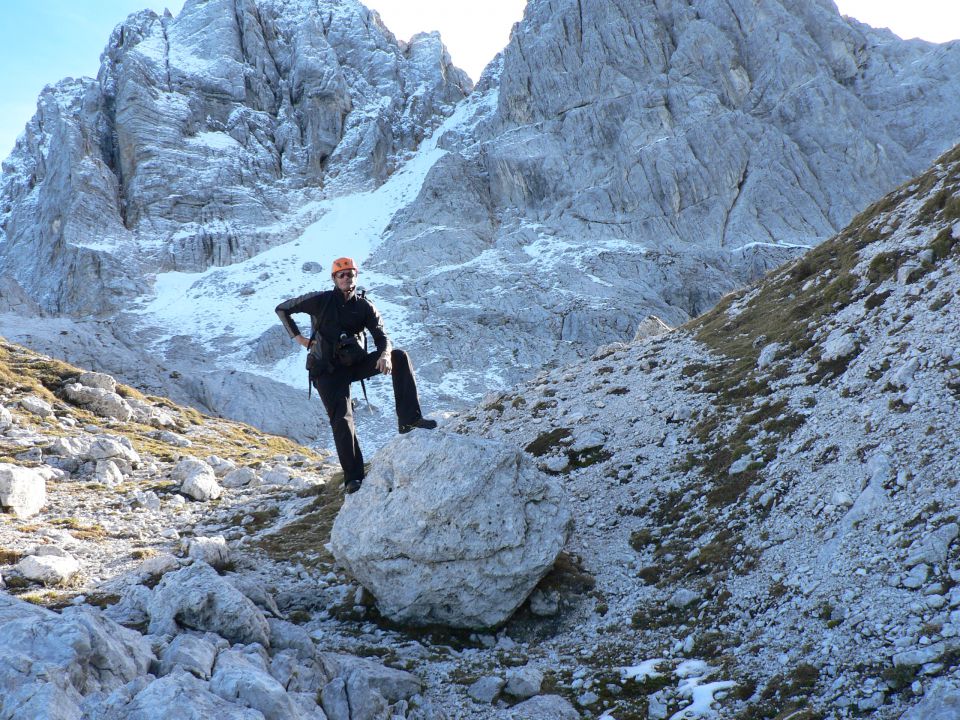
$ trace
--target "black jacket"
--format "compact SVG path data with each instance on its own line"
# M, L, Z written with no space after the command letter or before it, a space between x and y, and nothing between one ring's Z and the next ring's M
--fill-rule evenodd
M341 331L353 335L363 344L362 335L365 329L370 332L380 357L391 351L391 344L383 328L382 318L372 303L354 292L346 299L338 289L310 293L286 301L278 305L275 310L291 339L301 333L291 314L303 313L311 315L311 336L316 342L311 351L320 372L329 372L333 366L334 348Z

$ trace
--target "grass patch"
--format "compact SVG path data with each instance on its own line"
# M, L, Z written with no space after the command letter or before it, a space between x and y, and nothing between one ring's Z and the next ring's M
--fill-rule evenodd
M254 539L248 547L258 548L272 560L279 562L287 562L298 553L309 551L316 554L299 559L306 568L320 564L328 565L334 562L334 557L323 547L329 542L332 526L343 502L343 497L333 483L326 483L315 499L297 519L281 527L274 532Z
M13 565L19 562L24 557L21 553L5 548L0 548L0 565Z
M549 453L558 447L571 437L571 431L567 428L554 428L552 430L542 433L535 439L525 447L525 451L536 457L541 457Z
M106 530L99 523L86 524L74 517L58 518L49 520L51 525L69 530L72 535L78 539L91 540L101 540L109 536Z

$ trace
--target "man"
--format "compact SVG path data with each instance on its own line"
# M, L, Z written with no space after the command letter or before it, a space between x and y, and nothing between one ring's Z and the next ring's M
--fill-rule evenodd
M282 303L276 307L276 312L289 335L309 351L307 364L311 383L320 396L329 418L340 463L344 473L344 487L348 494L360 489L364 476L364 460L357 440L352 408L350 386L352 382L369 378L379 373L392 376L396 410L400 433L406 433L416 428L432 429L437 427L436 421L423 418L412 366L406 351L394 349L384 331L381 315L370 302L356 293L356 282L359 271L352 258L344 257L333 261L331 274L335 285L334 290L309 293ZM311 316L311 339L304 337L291 317L292 313L305 313ZM369 331L377 349L367 354L358 342L365 330Z

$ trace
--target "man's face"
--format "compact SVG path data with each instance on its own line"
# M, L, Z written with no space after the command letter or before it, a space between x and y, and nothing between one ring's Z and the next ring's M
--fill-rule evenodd
M340 271L334 274L335 283L338 289L346 294L354 290L356 285L357 271L352 269Z

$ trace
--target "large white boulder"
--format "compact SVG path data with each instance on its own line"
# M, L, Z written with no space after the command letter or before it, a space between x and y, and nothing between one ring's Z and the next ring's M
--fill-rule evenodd
M187 556L195 560L205 562L217 570L224 570L230 562L230 551L225 539L222 535L212 537L196 537L185 540L182 544L186 548Z
M480 628L496 626L510 617L551 567L566 541L572 526L571 512L559 481L540 472L523 452L497 442L443 432L421 432L397 437L375 455L373 470L358 493L348 496L332 530L332 550L338 561L375 596L381 612L394 621L416 624L444 624L455 627Z
M20 518L29 517L39 512L46 503L46 480L48 476L49 468L29 468L7 463L0 463L0 507L4 508Z

